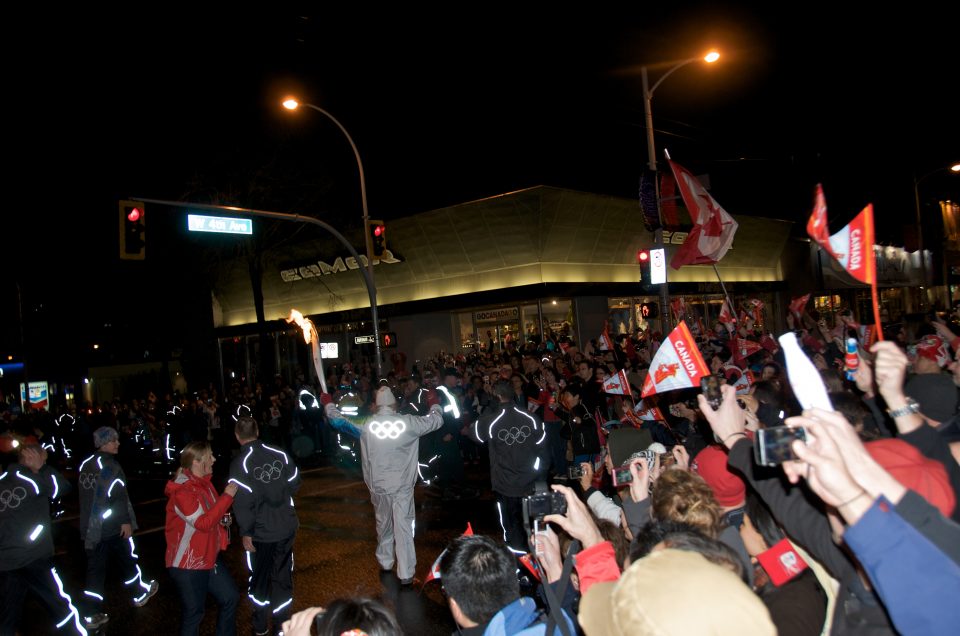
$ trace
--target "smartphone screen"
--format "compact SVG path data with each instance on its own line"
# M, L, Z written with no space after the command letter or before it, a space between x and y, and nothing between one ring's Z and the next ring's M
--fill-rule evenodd
M756 463L766 466L776 466L784 462L797 459L792 449L792 442L796 440L806 442L806 432L802 427L793 428L785 426L777 426L757 430L756 443L754 447Z
M710 405L714 410L718 410L722 399L720 388L725 381L722 376L716 375L711 375L701 378L701 391Z

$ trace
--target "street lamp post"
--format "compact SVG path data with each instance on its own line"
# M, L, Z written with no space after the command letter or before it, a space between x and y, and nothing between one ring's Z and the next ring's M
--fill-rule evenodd
M363 230L367 260L367 278L371 283L370 297L375 343L376 363L378 378L383 378L380 331L376 299L376 290L372 258L372 240L367 229L369 218L365 178L362 161L358 150L350 134L340 121L325 109L310 103L301 103L293 98L287 98L282 105L289 110L296 110L300 105L319 112L333 122L345 136L353 151L358 166L361 194Z
M657 171L657 162L652 114L652 99L654 93L664 80L677 70L691 63L702 60L708 63L712 63L719 59L719 53L712 51L702 57L695 57L684 60L676 64L666 71L651 87L649 83L647 66L641 67L641 74L644 104L644 110L647 144L648 166L654 175L654 181L656 204L658 216L658 225L654 235L655 249L664 249L663 236L663 224L660 195L659 181L656 177ZM665 279L660 289L661 320L664 326L663 336L666 336L666 327L670 326L669 283L665 269Z

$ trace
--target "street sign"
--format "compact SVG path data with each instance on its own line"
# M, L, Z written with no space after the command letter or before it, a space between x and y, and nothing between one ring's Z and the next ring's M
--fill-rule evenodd
M252 223L252 219L246 219L200 215L188 214L188 230L192 232L203 232L229 234L252 235L253 231Z
M372 344L376 342L376 338L372 335L367 335L363 336L355 336L354 340L356 344Z
M666 282L666 273L665 250L662 248L650 250L650 284L662 284Z

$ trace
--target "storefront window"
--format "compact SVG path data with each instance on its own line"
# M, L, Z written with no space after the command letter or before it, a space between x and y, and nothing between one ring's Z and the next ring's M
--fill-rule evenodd
M541 306L543 313L543 324L547 336L551 336L555 339L572 335L572 306L570 300L554 299L542 300Z
M522 306L522 313L523 341L528 342L539 343L541 339L540 317L538 307L536 304Z

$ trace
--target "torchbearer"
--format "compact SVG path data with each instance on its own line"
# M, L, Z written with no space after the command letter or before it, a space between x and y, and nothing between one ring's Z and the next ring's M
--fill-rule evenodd
M376 412L359 428L346 420L334 404L330 395L324 392L321 397L330 426L360 438L363 477L370 491L375 512L378 543L376 558L382 570L389 571L396 566L401 585L413 584L416 564L416 555L414 543L415 527L414 489L417 477L419 437L437 430L443 425L442 406L432 405L425 416L399 414L396 410L396 399L389 387L381 386L376 394Z

